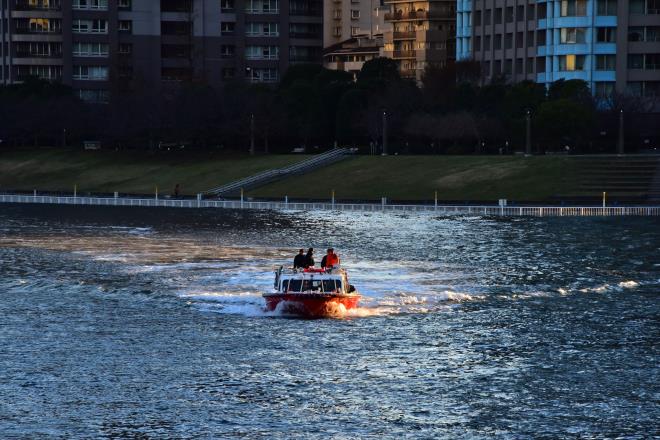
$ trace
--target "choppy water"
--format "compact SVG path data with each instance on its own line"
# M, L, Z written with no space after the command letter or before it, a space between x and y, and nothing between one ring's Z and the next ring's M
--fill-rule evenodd
M0 437L285 438L649 438L660 435L660 220L642 218L588 218L514 219L413 215L298 213L31 207L0 205ZM260 292L271 288L273 267L291 261L297 247L324 248L331 244L338 250L354 284L365 297L360 309L341 319L313 320L286 319L263 312Z

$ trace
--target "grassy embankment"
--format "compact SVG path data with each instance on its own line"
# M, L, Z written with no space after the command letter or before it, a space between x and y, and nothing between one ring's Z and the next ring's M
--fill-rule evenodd
M53 149L5 151L0 153L0 190L31 190L72 192L75 184L79 193L92 192L153 194L157 185L161 194L170 194L178 182L182 194L195 194L247 176L273 168L278 168L307 158L301 155L275 155L251 157L239 154L217 153L152 154L140 152L89 151Z
M574 183L568 176L574 175L578 166L574 160L563 157L461 156L362 156L348 159L306 175L293 177L248 191L247 196L280 198L286 195L292 198L328 199L333 188L338 199L376 200L383 196L393 200L432 200L437 189L439 200L496 200L500 198L522 201L543 201L555 195L573 193ZM268 169L281 167L306 158L299 155L276 155L252 157L236 154L187 153L183 155L157 155L135 152L91 151L52 149L8 151L0 153L0 190L30 190L71 192L76 184L80 195L88 192L153 193L157 185L161 194L170 194L176 183L181 184L181 194L194 194Z
M285 194L295 198L329 198L333 188L337 199L379 199L384 196L392 200L432 200L437 189L439 200L496 200L500 198L522 201L542 201L556 195L574 193L575 182L572 178L579 165L569 158L558 156L532 157L508 156L365 156L346 160L307 175L295 177L252 190L247 195L258 197L279 197Z

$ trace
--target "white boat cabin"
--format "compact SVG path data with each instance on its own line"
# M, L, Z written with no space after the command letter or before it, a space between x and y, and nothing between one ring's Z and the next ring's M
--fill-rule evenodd
M337 294L344 294L352 292L352 287L348 283L346 272L340 268L335 268L330 271L326 271L316 268L293 270L285 270L281 268L276 272L275 283L274 287L277 291L283 293L302 293Z

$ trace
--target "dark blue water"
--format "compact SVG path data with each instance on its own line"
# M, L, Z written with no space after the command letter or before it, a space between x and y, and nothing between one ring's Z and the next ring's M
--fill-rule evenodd
M417 215L298 213L31 207L0 205L0 438L347 438L650 438L660 435L660 220L647 218L527 218L511 219ZM354 284L365 297L361 309L333 320L296 320L262 312L261 292L271 288L273 267L290 261L298 247L314 246L319 251L331 244L338 250Z

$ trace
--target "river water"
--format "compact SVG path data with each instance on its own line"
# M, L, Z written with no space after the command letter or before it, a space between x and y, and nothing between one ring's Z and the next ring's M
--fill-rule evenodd
M651 218L543 218L445 217L426 214L252 212L248 211L97 208L0 205L0 438L10 438L342 438L649 438L660 435L660 220ZM335 247L363 299L362 308L334 319L298 320L263 312L260 293L271 288L274 267L291 262L297 248L315 246L318 258L329 244Z

